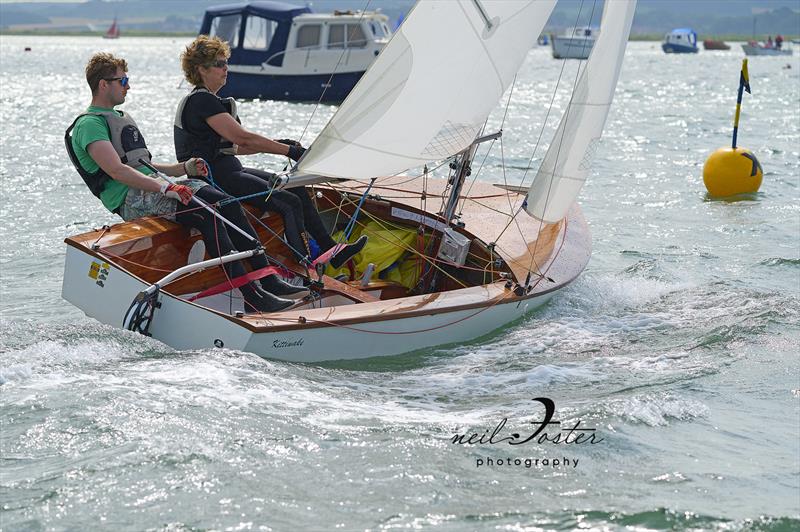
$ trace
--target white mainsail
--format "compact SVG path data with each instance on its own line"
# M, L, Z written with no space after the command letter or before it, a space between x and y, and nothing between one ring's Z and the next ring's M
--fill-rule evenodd
M557 0L420 0L392 39L353 90L298 164L293 177L309 175L359 179L390 175L456 154L470 145L510 84L548 19Z
M526 211L534 217L549 223L557 222L565 216L585 181L610 108L618 79L636 5L636 0L606 0L601 25L601 31L576 86L571 99L526 198Z

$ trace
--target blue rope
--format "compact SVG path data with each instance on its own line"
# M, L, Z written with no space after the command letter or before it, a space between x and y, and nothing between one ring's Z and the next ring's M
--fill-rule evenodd
M362 195L360 199L356 209L354 213L348 222L344 230L343 239L345 242L348 241L353 229L354 229L356 220L366 198L374 183L377 178L372 178L369 185Z
M239 202L258 197L269 195L274 191L277 181L273 183L271 188L266 191L238 197L231 196L214 181L212 171L209 164L205 161L203 161L207 169L208 173L207 177L210 183L213 187L230 196L230 199L221 200L218 205L223 206L235 202Z
M257 197L269 195L274 191L277 181L274 181L270 189L266 191L238 197L229 195L223 188L214 181L211 168L207 161L200 159L204 163L208 173L207 179L214 188L230 196L230 198L217 202L220 207L232 203L240 203L245 200ZM286 245L288 248L298 256L305 257L303 253L298 252L288 241L279 235L266 224L258 218L255 218L258 224L264 228ZM268 257L281 267L287 270L289 269L283 263L272 257Z

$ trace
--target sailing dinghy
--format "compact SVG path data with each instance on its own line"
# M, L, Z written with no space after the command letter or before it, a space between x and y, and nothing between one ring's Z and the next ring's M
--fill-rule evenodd
M477 147L502 135L482 131L488 116L503 96L548 19L557 0L460 0L448 2L421 0L297 165L280 179L279 187L313 186L319 211L330 218L334 227L371 235L365 254L370 263L353 262L340 278L319 260L312 266L298 263L281 238L281 219L269 213L255 223L264 251L287 277L309 275L312 293L287 310L268 314L244 312L239 292L228 285L219 263L235 256L205 261L200 236L161 218L143 218L67 238L63 297L99 321L145 333L177 349L232 348L276 359L304 362L384 356L474 339L522 317L543 304L580 274L589 260L591 244L588 228L575 199L586 177L611 104L635 8L635 0L606 2L599 36L588 61L583 65L566 110L531 186L502 186L468 181ZM448 179L427 178L427 165L440 160L452 168ZM415 177L401 174L419 166L426 169Z

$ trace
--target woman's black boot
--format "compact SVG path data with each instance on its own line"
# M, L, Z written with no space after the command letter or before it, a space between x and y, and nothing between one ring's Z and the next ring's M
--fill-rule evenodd
M347 245L330 259L330 265L334 268L339 268L363 249L366 244L368 239L366 235L362 235L357 241L352 244Z
M309 292L308 288L291 284L284 281L277 275L272 274L261 279L261 288L266 291L277 296L306 296Z
M245 300L245 313L256 312L274 312L284 310L294 305L294 301L278 297L257 287L254 283L249 283L239 288Z

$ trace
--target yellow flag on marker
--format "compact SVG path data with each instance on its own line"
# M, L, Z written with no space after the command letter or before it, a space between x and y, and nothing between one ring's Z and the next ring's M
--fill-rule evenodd
M748 63L747 59L744 59L743 62L740 77L740 85L743 86L747 93L751 93L749 82Z

